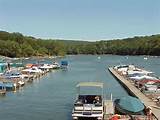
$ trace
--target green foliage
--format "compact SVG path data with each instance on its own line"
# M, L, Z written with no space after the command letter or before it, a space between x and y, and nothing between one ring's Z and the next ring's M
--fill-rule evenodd
M0 55L2 55L12 57L20 57L37 56L55 55L65 55L65 47L63 42L59 41L51 40L47 40L37 39L33 37L24 36L20 33L9 33L4 31L0 31Z
M160 35L151 35L153 36L138 37L130 38L119 40L102 41L96 42L77 42L77 44L72 44L68 45L67 43L67 53L70 54L110 54L127 55L155 55L159 56L160 54Z
M2 55L12 57L22 57L35 56L58 55L63 56L66 54L108 54L129 55L155 55L159 56L160 54L160 35L155 35L142 37L138 37L130 38L119 40L102 41L92 42L84 41L64 40L49 40L37 39L33 37L28 36L24 36L20 33L9 33L4 31L0 31L0 55Z

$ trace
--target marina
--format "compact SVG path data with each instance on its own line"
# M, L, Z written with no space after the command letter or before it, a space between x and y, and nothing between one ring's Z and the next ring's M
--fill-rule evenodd
M160 120L160 21L160 0L82 0L6 0L0 0L0 19L1 17L0 28L0 120Z
M38 120L51 119L57 120L61 119L70 120L72 119L72 111L74 107L76 92L75 86L79 83L84 82L97 82L103 83L103 107L104 105L103 114L104 120L109 120L116 115L115 112L113 101L116 99L126 97L128 96L127 90L122 87L116 79L114 79L110 72L106 71L106 66L113 65L117 64L116 59L121 59L121 61L127 62L120 56L111 56L109 55L105 56L101 56L101 59L97 58L97 56L91 56L80 55L76 56L69 56L64 59L67 59L69 63L69 67L67 67L67 70L61 69L54 69L49 72L46 68L45 73L41 74L33 73L29 75L32 81L33 82L25 81L24 87L17 87L16 91L7 91L5 97L0 96L0 102L2 105L3 111L2 108L0 114L3 120L10 120L8 119L18 120L22 119L27 120L30 115L32 119ZM120 119L127 120L131 119L131 117L127 115L121 115ZM141 115L132 115L133 118L140 118L143 120L145 120L145 116ZM27 59L25 63L33 63L35 67L36 65L31 59ZM27 71L23 71L23 75L24 74L28 75ZM86 106L85 108L90 110L90 107ZM46 63L48 63L49 59L46 59ZM58 60L60 64L61 59ZM27 114L25 110L28 110ZM115 59L113 61L113 58L117 58ZM44 66L43 69L47 66ZM26 79L28 79L26 75Z

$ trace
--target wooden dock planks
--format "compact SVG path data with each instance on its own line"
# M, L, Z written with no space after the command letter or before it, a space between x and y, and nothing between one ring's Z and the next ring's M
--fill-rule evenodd
M152 111L155 117L159 120L160 120L160 110L159 108L154 101L153 101L146 96L138 89L133 85L123 76L119 74L111 67L109 68L108 68L110 72L114 75L121 84L123 84L123 87L124 85L126 89L131 93L142 101L146 107L150 106L152 107Z

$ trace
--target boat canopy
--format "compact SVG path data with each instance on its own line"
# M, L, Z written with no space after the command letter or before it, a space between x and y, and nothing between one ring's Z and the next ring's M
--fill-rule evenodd
M67 66L68 65L68 61L64 61L66 60L62 61L61 60L61 65L66 65Z
M0 63L0 73L3 73L7 68L7 67L6 63Z
M97 82L81 82L75 87L99 87L103 88L103 83Z
M23 63L14 63L10 65L13 67L24 67Z

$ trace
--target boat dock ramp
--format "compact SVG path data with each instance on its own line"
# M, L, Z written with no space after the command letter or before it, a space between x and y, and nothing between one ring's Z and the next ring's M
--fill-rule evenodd
M126 89L129 94L138 98L144 103L145 107L150 107L148 106L152 107L152 112L155 118L154 119L160 120L160 108L153 100L149 98L143 93L135 86L127 79L127 77L121 74L116 70L112 67L107 68L109 69L109 70L112 74L122 86Z

